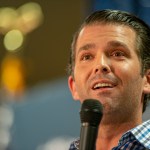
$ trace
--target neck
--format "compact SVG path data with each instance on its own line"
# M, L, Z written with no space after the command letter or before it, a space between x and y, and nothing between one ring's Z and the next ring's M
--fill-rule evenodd
M99 128L98 136L96 144L96 150L110 150L114 147L118 145L118 142L120 138L121 138L124 133L138 125L143 121L140 120L138 121L131 121L119 123L109 124L103 124L103 121L100 125Z

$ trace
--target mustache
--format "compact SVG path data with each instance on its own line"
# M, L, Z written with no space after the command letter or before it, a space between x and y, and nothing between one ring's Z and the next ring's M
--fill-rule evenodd
M115 84L119 84L117 83L121 81L118 79L119 78L113 75L107 74L97 74L93 76L89 79L89 81L90 83L94 81L102 79L100 80L107 80Z

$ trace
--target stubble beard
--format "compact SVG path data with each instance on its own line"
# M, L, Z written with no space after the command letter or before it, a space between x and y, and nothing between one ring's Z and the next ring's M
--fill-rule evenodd
M129 105L125 104L125 105L116 104L118 105L108 103L104 103L106 104L103 104L103 118L101 122L101 123L106 125L111 124L122 124L126 122L130 122L134 120L134 116L135 117L137 112L135 110L137 109L133 110L134 105L132 105L132 103Z

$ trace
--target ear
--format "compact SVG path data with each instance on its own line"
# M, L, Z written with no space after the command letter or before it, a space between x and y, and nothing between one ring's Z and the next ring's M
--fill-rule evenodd
M144 93L146 94L150 94L150 69L148 69L145 75L146 77L146 81L144 87Z
M68 81L68 85L70 90L72 94L72 96L75 100L79 100L79 98L78 93L76 89L76 85L75 81L72 76L69 76Z

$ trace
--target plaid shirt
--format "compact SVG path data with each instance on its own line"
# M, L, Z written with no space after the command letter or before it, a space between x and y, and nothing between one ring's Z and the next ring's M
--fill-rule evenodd
M123 135L119 141L119 142L118 146L113 148L112 150L150 150L150 120L147 121L140 125L128 131ZM75 140L75 141L71 143L69 150L78 150L79 148L79 139Z

